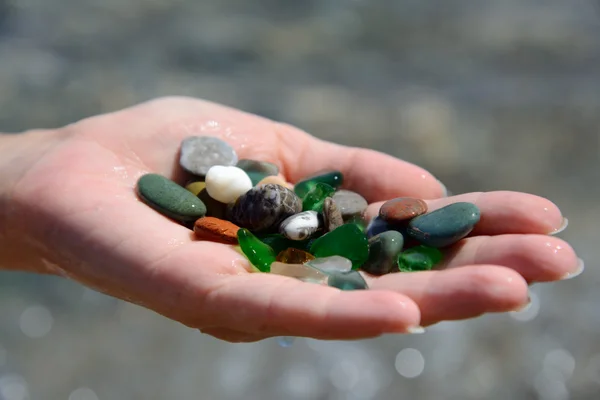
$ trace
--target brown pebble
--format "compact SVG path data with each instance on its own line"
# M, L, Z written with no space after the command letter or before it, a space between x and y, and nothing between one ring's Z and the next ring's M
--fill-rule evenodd
M289 248L282 251L277 255L276 261L288 264L303 264L308 261L315 259L313 255L307 252L294 248Z
M331 197L327 197L323 203L323 214L324 226L325 232L330 232L340 226L344 224L342 214L339 208L336 203Z
M382 205L379 212L379 216L386 221L392 223L406 221L418 216L426 213L428 209L427 204L421 199L403 197L393 199L386 202Z
M228 221L213 217L204 217L197 220L194 225L194 230L196 237L201 240L213 241L222 243L233 244L238 244L237 233L240 228L236 225Z
M225 215L227 207L227 204L219 202L211 197L210 196L205 188L200 191L200 192L197 196L205 205L207 209L206 216L214 217L221 219L225 219Z

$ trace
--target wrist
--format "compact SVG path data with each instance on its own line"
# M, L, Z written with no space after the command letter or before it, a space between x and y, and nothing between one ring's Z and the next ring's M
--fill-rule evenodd
M39 160L52 148L59 143L62 135L58 130L37 130L16 134L0 134L0 270L17 270L46 273L50 272L43 263L41 258L34 249L30 248L23 223L15 220L14 216L22 214L18 202L14 196L16 188L19 183L35 163Z

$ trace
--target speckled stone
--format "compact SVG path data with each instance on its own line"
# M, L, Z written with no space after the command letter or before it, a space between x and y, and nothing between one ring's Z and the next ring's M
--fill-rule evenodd
M379 211L379 216L384 220L391 223L398 223L406 221L426 213L428 208L426 202L421 199L405 197L392 199L386 202L382 205Z
M200 176L205 176L210 168L214 166L234 166L239 161L236 152L229 144L222 140L211 136L192 136L182 140L179 162L182 168L191 173Z
M136 189L138 195L143 202L165 216L184 223L193 222L206 214L206 206L197 196L171 180L159 174L146 174L139 178Z
M318 213L314 211L305 211L291 216L282 221L279 227L279 233L291 240L305 240L309 238L323 227L323 222Z
M257 186L238 198L234 203L230 203L227 208L227 219L239 226L250 230L256 233L263 233L276 232L279 225L286 218L302 211L302 202L294 192L289 189L279 185L271 184Z
M404 239L401 233L396 231L390 230L379 234L369 239L369 259L360 267L364 271L374 275L383 275L397 270L397 262L398 256L403 247Z
M341 189L336 192L332 197L339 209L345 221L351 218L359 216L367 209L368 204L366 200L359 194L355 192L349 190Z
M323 210L322 212L325 232L329 232L334 230L340 226L344 223L342 215L337 205L334 200L330 196L324 200L323 205Z
M458 202L412 219L408 225L407 233L422 244L427 246L439 248L449 246L457 242L465 237L469 234L480 219L480 210L475 204L464 202Z

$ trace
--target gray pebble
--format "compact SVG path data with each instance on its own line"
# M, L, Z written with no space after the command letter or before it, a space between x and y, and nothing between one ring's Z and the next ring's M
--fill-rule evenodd
M235 151L229 144L222 140L211 136L193 136L185 139L181 142L180 163L181 167L192 174L199 176L205 176L210 168L217 165L222 166L235 166L238 160L238 157Z
M355 192L348 190L343 189L338 191L333 195L333 199L337 205L341 213L344 220L346 220L352 217L362 214L366 209L368 205L367 201L359 194Z

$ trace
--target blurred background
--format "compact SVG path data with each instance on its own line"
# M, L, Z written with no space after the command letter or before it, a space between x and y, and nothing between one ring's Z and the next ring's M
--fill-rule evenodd
M299 339L289 348L281 347L275 339L248 345L234 345L218 341L132 305L115 300L61 279L8 273L0 275L0 400L241 399L251 400L424 399L530 399L553 400L600 399L600 274L598 270L600 210L600 2L593 0L507 0L491 2L474 0L170 0L0 0L0 132L57 126L164 95L186 95L205 98L296 125L320 137L346 144L375 148L419 164L436 174L454 193L485 190L518 190L548 197L557 203L571 223L562 235L586 262L587 272L572 281L532 286L533 307L518 314L492 315L464 322L440 324L417 336L391 336L357 342L327 342Z

